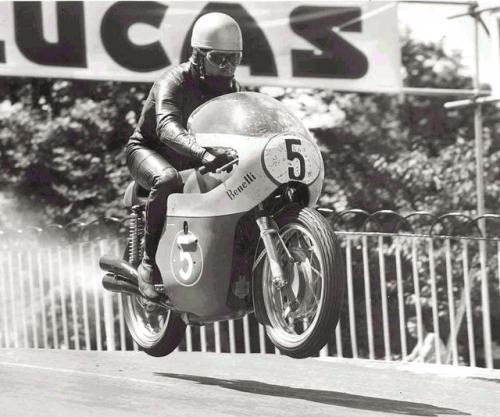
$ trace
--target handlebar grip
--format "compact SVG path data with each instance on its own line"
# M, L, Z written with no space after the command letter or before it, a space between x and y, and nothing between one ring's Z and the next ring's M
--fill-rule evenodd
M202 175L206 175L204 174L208 173L208 170L206 166L204 165L199 168L199 173Z

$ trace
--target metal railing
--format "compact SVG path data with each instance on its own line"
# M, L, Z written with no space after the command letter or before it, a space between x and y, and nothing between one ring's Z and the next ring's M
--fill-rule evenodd
M332 332L328 345L320 352L321 356L379 359L389 361L406 359L416 343L423 344L427 332L434 333L435 363L500 368L498 346L500 335L500 240L495 230L500 227L500 216L486 216L490 236L481 236L476 223L481 219L472 219L459 213L451 213L438 217L425 213L414 213L404 216L388 211L369 214L360 210L350 210L339 214L322 210L335 229L345 255L347 282L344 307L339 325ZM103 273L98 266L98 258L106 252L120 257L125 245L126 219L106 219L89 224L73 223L64 227L57 225L0 233L0 347L23 347L88 350L123 350L138 349L126 331L123 316L121 295L103 291L101 283ZM264 328L250 315L240 320L210 324L203 327L189 327L179 350L245 353L279 353L266 337ZM408 318L416 317L417 334L411 337L407 327Z

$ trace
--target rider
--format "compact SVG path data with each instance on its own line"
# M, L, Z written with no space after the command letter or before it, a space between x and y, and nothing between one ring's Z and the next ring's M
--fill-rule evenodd
M145 248L142 262L138 269L140 291L146 298L154 298L158 296L153 284L153 269L157 247L163 230L167 206L167 198L171 193L182 192L182 181L177 171L205 165L211 170L224 165L230 161L230 156L214 148L209 152L198 144L195 137L187 132L187 121L191 113L202 104L223 94L240 91L241 88L234 78L234 73L242 58L242 34L237 22L229 16L222 13L208 13L198 19L193 28L191 40L192 54L189 61L170 68L159 77L154 84L144 105L138 124L127 145L126 151L127 165L133 177L142 187L150 190L145 213Z

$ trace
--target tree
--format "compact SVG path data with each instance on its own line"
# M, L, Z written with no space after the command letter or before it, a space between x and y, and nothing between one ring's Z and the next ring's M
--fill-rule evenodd
M53 222L66 223L76 219L86 221L97 217L124 214L119 205L124 187L129 178L125 163L124 146L131 133L147 90L147 85L133 84L54 80L22 82L15 80L12 85L19 88L14 91L2 91L3 96L11 99L12 107L0 117L0 160L3 168L0 177L1 191L15 197L17 214L24 213L19 219L18 226L26 226L27 218L39 225Z

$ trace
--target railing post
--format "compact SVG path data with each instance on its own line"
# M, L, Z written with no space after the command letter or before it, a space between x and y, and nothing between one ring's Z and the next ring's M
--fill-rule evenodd
M456 328L455 323L455 311L454 306L453 285L452 268L451 259L451 245L450 238L446 238L445 244L446 256L446 266L447 286L448 306L450 326L450 337L452 357L453 361L453 365L458 365L458 352L456 336L457 336Z
M417 324L417 331L418 343L421 345L423 342L423 336L422 313L420 286L418 268L418 261L417 263L418 254L416 242L415 237L412 240L412 262L413 280L414 286L415 304Z
M66 293L65 289L66 283L65 279L68 275L63 272L66 268L67 271L67 265L64 269L62 262L62 249L60 245L58 245L57 250L58 263L59 267L58 270L60 289L60 295L62 318L63 338L64 342L64 346L69 350L69 334L67 317L66 304Z
M10 346L9 324L8 321L7 296L7 282L4 263L3 255L0 259L0 268L1 290L1 294L0 294L2 305L3 330L4 340L4 347L9 348Z
M396 235L395 240L396 252L395 250L396 264L397 293L398 301L399 318L400 332L400 337L402 357L404 358L407 354L406 333L406 323L404 300L404 294L402 273L401 256L401 248L400 237Z
M365 296L366 317L367 321L367 331L369 350L369 359L375 359L374 337L372 317L371 298L369 264L368 247L367 236L363 235L362 239L363 251L363 264L364 274Z
M383 249L383 237L379 236L378 240L379 250L379 267L380 275L381 295L382 309L383 331L384 342L385 360L390 362L391 358L391 353L390 334L388 313L387 294L387 285L386 278L385 259Z
M35 310L35 289L33 271L33 250L29 249L27 254L28 266L28 280L30 299L31 326L32 330L33 340L33 347L37 349L39 348L38 330L37 317Z
M432 238L428 238L429 246L429 258L431 293L431 298L433 318L433 330L436 335L435 341L436 361L437 365L442 363L441 358L442 353L441 348L439 341L440 337L439 324L439 311L437 293L436 277L435 264L435 258L434 247Z
M106 350L111 351L116 351L115 340L114 317L112 293L108 291L104 291L100 290L103 294L103 306L104 322L106 337ZM104 240L100 238L98 247L100 256L104 254L106 250Z
M352 264L352 259L351 240L350 236L346 236L346 267L347 279L348 301L349 316L350 334L352 350L353 358L358 358L358 352L356 330L355 315L354 296L353 287Z

